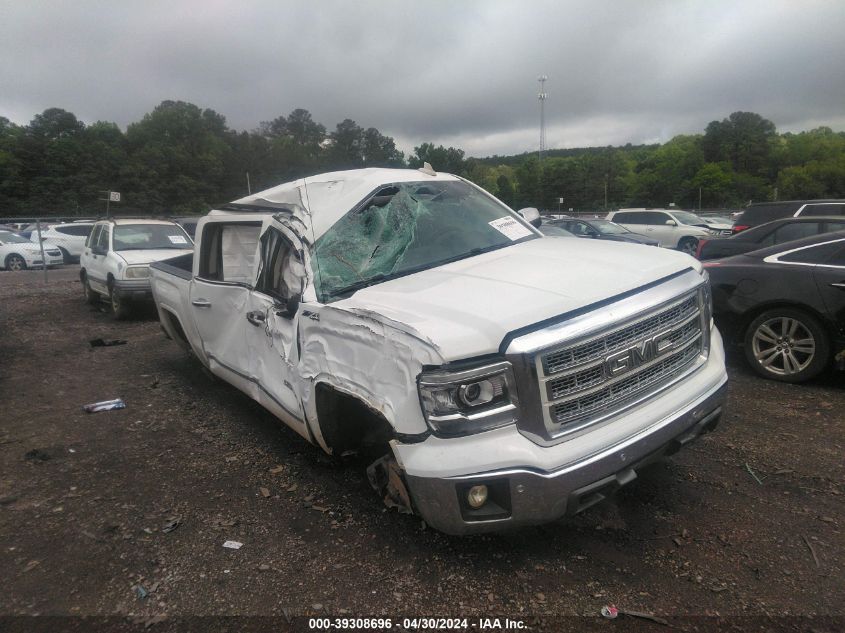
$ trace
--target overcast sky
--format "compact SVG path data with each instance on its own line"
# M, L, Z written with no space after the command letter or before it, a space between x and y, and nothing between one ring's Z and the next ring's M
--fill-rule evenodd
M678 0L553 1L387 0L312 1L133 0L0 0L0 115L23 125L49 106L65 108L87 123L105 119L125 127L167 99L184 100L223 114L234 129L249 129L301 106L330 130L345 117L394 137L406 154L423 141L454 145L475 156L536 151L539 141L538 75L547 74L547 146L551 148L666 141L678 133L701 133L708 122L739 110L754 111L773 121L780 131L796 131L824 125L845 131L845 0L688 1Z

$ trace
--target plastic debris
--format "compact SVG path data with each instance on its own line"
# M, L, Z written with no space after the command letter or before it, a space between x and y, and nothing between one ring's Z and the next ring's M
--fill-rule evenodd
M88 341L92 348L99 347L106 347L123 345L127 343L127 340L117 339L105 340L101 338L93 339Z
M161 531L164 533L168 533L173 531L181 525L181 519L177 518L172 518L166 523L162 526Z
M122 409L127 408L123 400L118 398L118 399L103 401L84 405L83 408L86 413L93 413L111 410Z
M745 466L745 467L748 473L756 480L759 485L763 485L763 482L758 476L751 468L750 466L746 461Z
M139 600L143 600L147 598L148 594L147 590L141 585L135 585L133 588L134 591Z
M230 540L228 540L223 543L223 547L236 550L240 549L243 545L243 543L236 541Z
M601 615L608 619L616 619L619 615L623 615L651 621L664 626L669 626L669 622L666 620L648 613L642 612L619 609L613 605L607 605L601 608Z

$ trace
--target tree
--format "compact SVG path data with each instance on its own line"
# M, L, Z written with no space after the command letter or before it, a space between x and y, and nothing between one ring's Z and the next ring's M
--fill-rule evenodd
M772 122L752 112L733 112L729 117L720 122L714 121L708 124L702 143L705 159L709 162L729 161L733 167L734 171L763 176L766 175L777 129Z
M453 147L447 148L441 145L435 147L432 143L423 143L419 146L414 148L414 154L408 159L409 167L416 168L422 167L425 162L429 163L435 170L454 174L463 175L466 166L464 160L464 151Z

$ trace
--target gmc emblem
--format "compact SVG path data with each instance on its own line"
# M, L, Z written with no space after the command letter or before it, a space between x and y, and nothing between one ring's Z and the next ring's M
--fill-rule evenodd
M620 375L666 354L674 348L674 344L671 338L673 332L667 331L644 340L629 348L606 357L604 364L606 374L611 377Z

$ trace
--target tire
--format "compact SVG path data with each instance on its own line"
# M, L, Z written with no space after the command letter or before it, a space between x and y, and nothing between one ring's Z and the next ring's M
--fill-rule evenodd
M698 239L694 237L684 237L679 241L677 249L678 250L694 257L697 250L698 244Z
M72 261L72 257L68 251L62 247L58 247L61 252L63 259L63 264L70 264Z
M115 320L125 320L131 315L131 309L126 300L121 298L119 294L115 292L113 288L110 287L110 303Z
M830 342L828 334L816 318L801 309L784 307L769 310L761 314L749 324L744 337L744 349L746 358L754 371L765 378L791 383L799 383L812 379L825 369L830 359Z
M6 270L15 271L20 271L28 269L24 258L16 253L12 253L6 257L4 266Z
M93 305L97 305L101 300L100 295L91 288L86 276L83 276L82 281L83 288L85 299L87 303Z

